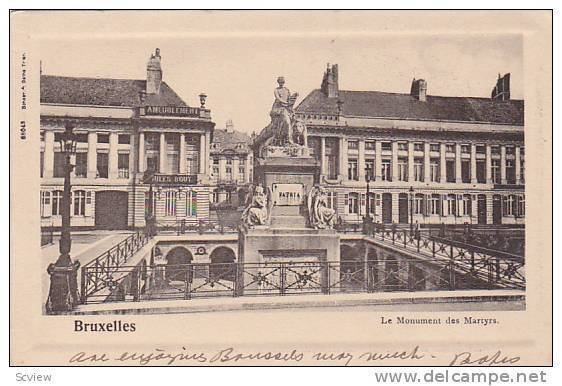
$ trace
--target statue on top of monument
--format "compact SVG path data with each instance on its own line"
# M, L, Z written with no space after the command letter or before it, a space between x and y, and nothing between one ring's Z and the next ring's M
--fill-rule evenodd
M328 199L326 190L320 186L315 186L310 191L307 198L307 202L310 225L315 229L333 229L337 220L337 216L335 210L330 208L328 205Z
M271 211L272 201L270 188L267 189L267 196L264 192L264 188L258 185L252 190L248 196L246 207L242 214L241 221L250 227L257 225L267 225Z
M274 91L274 101L270 112L271 122L260 134L257 139L260 144L260 156L263 149L270 146L285 147L301 147L306 145L306 128L303 122L299 121L295 116L293 108L299 93L292 93L285 86L285 79L281 75L277 80L278 86Z

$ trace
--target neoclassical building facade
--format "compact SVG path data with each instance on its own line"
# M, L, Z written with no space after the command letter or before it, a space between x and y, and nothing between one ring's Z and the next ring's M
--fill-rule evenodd
M58 140L66 125L71 123L76 134L77 148L72 174L71 227L103 229L124 229L144 226L151 195L157 223L173 224L183 220L187 223L196 223L209 218L209 155L214 124L211 119L210 110L205 107L206 95L200 94L200 107L189 107L164 80L159 49L148 60L146 80L124 79L92 78L41 75L41 112L40 116L41 134L41 197L40 201L41 223L42 227L57 227L61 225L60 211L62 200L64 161ZM151 185L153 194L149 195Z
M427 94L427 82L422 79L412 80L410 92L402 94L373 91L348 91L339 89L337 65L327 67L320 87L307 95L296 109L297 116L307 124L308 145L321 166L320 183L328 190L331 205L343 220L349 222L361 221L367 210L379 223L460 224L524 224L525 212L525 200L524 101L510 99L510 75L499 76L490 98L433 96Z

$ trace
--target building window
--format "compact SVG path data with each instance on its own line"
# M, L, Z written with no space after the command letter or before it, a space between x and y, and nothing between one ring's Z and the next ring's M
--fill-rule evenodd
M430 152L439 152L440 150L440 145L438 144L433 143L431 144L430 145Z
M358 169L357 159L349 159L348 162L348 179L351 180L358 180L358 172L357 167Z
M450 194L448 195L447 196L447 203L446 201L447 208L447 212L449 216L454 215L456 215L456 195L454 194Z
M401 151L407 151L408 149L408 144L405 142L399 142L398 145L398 150Z
M417 194L416 194L413 200L413 213L418 215L423 214L424 195L419 193Z
M392 148L391 142L382 142L381 145L381 150L386 151L390 151Z
M500 160L498 159L492 159L491 162L491 166L492 182L495 184L499 184L501 180L500 167Z
M525 169L524 165L525 167L524 159L521 159L520 162L520 179L523 183L525 179L525 172L524 174Z
M337 211L337 193L334 191L328 191L327 194L327 205L328 207Z
M86 192L82 190L78 190L73 192L73 212L74 216L84 216L85 214L86 198Z
M158 153L151 153L147 155L146 171L150 173L157 173L159 169L159 157Z
M51 216L51 192L47 191L41 191L40 194L40 211L41 217L47 217Z
M376 204L377 206L376 198L376 194L371 192L370 191L368 199L369 213L369 214L374 215L376 214Z
M454 153L455 151L455 144L446 144L446 152L449 153Z
M40 178L43 178L44 174L44 153L42 150L40 153Z
M515 212L514 210L515 208L515 196L513 195L503 196L503 215L506 216L514 216Z
M525 196L523 195L519 197L517 205L517 212L519 217L524 217L525 215Z
M180 138L178 134L167 134L165 137L166 146L167 166L167 172L170 174L175 174L179 173L179 156Z
M515 184L515 161L512 159L507 159L506 162L506 175L507 183L510 184Z
M449 182L455 182L456 178L455 171L455 161L453 160L447 160L446 163L446 181Z
M243 177L245 173L245 167L243 166L239 166L238 171L239 177Z
M420 182L423 181L423 173L424 175L423 166L423 159L419 158L415 158L414 161L413 169L414 175L414 181Z
M398 181L407 181L408 179L408 166L407 159L405 158L398 158Z
M232 165L233 163L232 159L231 158L227 158L226 160L226 164L228 165Z
M87 176L87 154L86 152L76 153L75 162L74 173L75 177L80 178L86 178Z
M129 178L129 154L127 153L118 154L118 178Z
M97 153L97 178L108 178L108 153Z
M232 180L232 166L226 166L225 171L225 179L229 181ZM228 161L227 162L228 164Z
M424 144L422 143L414 143L414 151L424 151Z
M440 176L440 174L439 159L435 158L431 159L430 160L430 181L433 182L439 182Z
M170 191L170 190L165 192L165 216L176 216L177 200L177 192L175 191Z
M486 163L483 159L482 161L477 161L476 164L476 174L477 182L480 183L486 183Z
M212 171L213 175L216 177L218 177L219 173L219 167L217 166L213 166Z
M65 155L61 152L55 152L54 155L54 162L53 177L58 178L63 178L65 174Z
M63 196L63 192L58 190L52 192L52 215L55 216L61 215L62 200Z
M348 141L348 149L352 149L353 150L358 149L358 141Z
M463 215L466 216L470 216L472 212L472 204L471 195L469 194L465 194L462 196L463 206Z
M102 134L98 133L97 136L97 143L109 143L109 134Z
M486 152L486 147L483 145L477 145L476 148L476 153L479 154L485 154Z
M185 212L185 216L197 216L197 192L195 191L190 191L186 193Z
M513 146L506 146L506 155L514 155L515 153L515 147Z
M218 157L214 157L216 158L213 158L213 165L219 165L220 163L220 159Z
M365 149L368 150L375 150L376 148L376 142L374 141L366 141L365 144Z
M466 144L462 144L464 145L461 145L461 153L466 154L470 154L471 146Z
M391 181L391 161L388 159L383 159L381 165L381 179L384 181Z
M366 159L365 162L365 173L366 179L370 181L373 180L374 180L375 176L374 177L375 165L375 160L373 159Z
M119 134L118 137L118 144L130 144L130 135L128 134Z
M462 182L465 183L469 183L470 181L470 161L466 160L462 160L464 161L461 161L461 174Z
M491 146L491 154L494 155L499 155L500 153L500 147L498 146Z
M348 207L350 215L351 214L358 214L359 212L359 197L358 193L349 193L349 203Z
M440 215L441 212L440 197L438 194L433 194L430 199L429 202L429 214L432 215Z

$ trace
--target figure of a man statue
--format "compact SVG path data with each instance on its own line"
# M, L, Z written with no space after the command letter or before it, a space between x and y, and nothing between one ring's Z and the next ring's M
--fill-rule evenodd
M288 88L284 87L285 82L284 77L280 76L277 80L278 86L274 92L275 99L270 114L272 120L272 124L276 138L292 143L293 139L292 127L291 122L293 114L293 106L298 96L298 93L291 94Z

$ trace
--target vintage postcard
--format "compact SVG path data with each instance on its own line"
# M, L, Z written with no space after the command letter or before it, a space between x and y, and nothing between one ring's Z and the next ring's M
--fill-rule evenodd
M485 365L492 366L550 365L552 361L552 15L550 11L19 11L11 13L10 37L11 351L11 365L234 366L242 365L397 366Z

